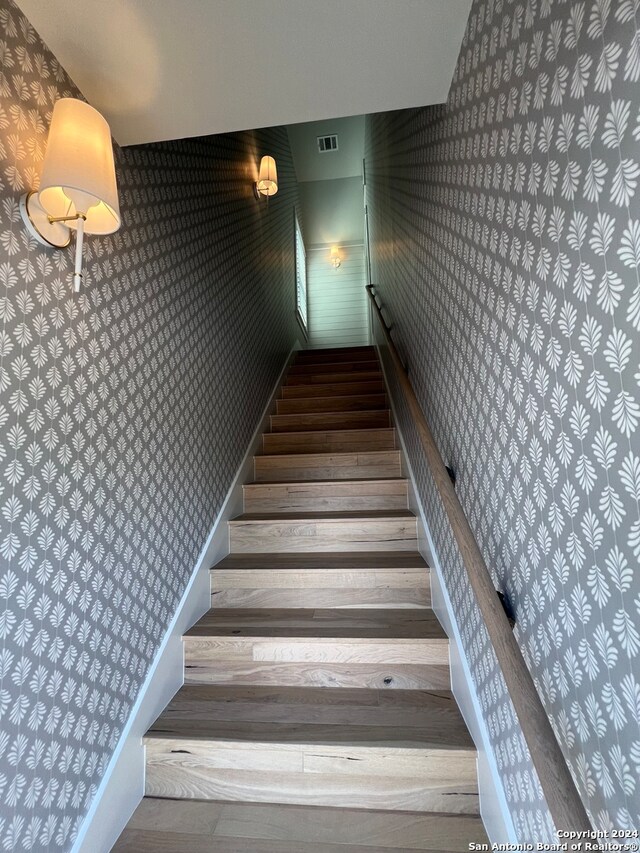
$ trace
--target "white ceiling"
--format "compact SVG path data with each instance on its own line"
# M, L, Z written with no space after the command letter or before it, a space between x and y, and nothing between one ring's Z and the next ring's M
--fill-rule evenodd
M20 7L89 101L107 117L116 140L124 145L362 114L441 102L446 98L472 0L107 0L17 0Z
M349 117L291 125L287 127L288 135L297 178L299 182L335 179L358 176L362 175L362 160L364 156L365 116ZM338 134L338 150L321 153L318 149L317 137L329 134Z

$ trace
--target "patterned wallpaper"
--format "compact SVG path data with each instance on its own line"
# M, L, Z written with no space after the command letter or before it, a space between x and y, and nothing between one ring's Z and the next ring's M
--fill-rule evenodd
M279 129L117 150L117 167L124 226L116 235L86 240L86 287L77 298L71 293L72 250L54 254L31 241L21 224L17 200L37 177L52 106L57 97L79 93L11 0L0 0L0 771L0 847L4 850L68 850L113 751L134 701L294 339L293 212L298 193L285 129ZM268 151L277 158L281 190L267 208L253 198L251 182L260 155Z
M428 415L445 461L458 471L457 491L498 586L506 591L517 614L517 637L592 819L598 827L640 827L640 387L640 147L640 8L635 0L475 0L446 106L374 116L368 122L367 162L373 247L373 275L409 364L410 377ZM414 435L408 428L414 465L452 597L519 837L524 841L541 841L548 815L468 585Z

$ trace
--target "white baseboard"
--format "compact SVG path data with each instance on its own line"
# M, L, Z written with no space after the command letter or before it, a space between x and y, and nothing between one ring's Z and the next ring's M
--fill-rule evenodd
M487 834L491 842L497 844L517 844L518 840L484 719L463 646L455 612L444 582L442 568L430 533L422 503L417 492L414 475L392 396L388 394L402 453L405 473L409 481L409 505L417 518L419 550L431 568L432 607L449 639L450 670L452 690L477 750L477 764L480 811ZM387 387L391 387L382 347L376 343Z
M144 734L184 682L184 660L182 636L211 606L209 569L229 553L228 520L242 512L242 485L253 478L253 460L282 382L284 373L300 344L296 341L270 396L261 418L194 569L187 587L144 682L116 748L73 844L72 853L108 853L111 849L144 795L145 773Z

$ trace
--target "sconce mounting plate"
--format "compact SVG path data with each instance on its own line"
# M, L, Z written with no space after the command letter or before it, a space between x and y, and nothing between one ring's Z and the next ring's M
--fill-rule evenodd
M65 248L71 243L71 229L67 226L60 222L51 223L49 217L39 201L37 192L31 191L21 197L19 206L22 219L28 231L41 245L51 248Z

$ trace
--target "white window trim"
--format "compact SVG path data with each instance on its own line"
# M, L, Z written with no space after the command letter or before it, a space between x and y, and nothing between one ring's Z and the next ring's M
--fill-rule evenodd
M305 333L308 333L308 289L307 276L306 253L301 230L298 218L297 211L294 210L294 234L295 266L295 292L296 315ZM300 267L304 271L300 274Z

